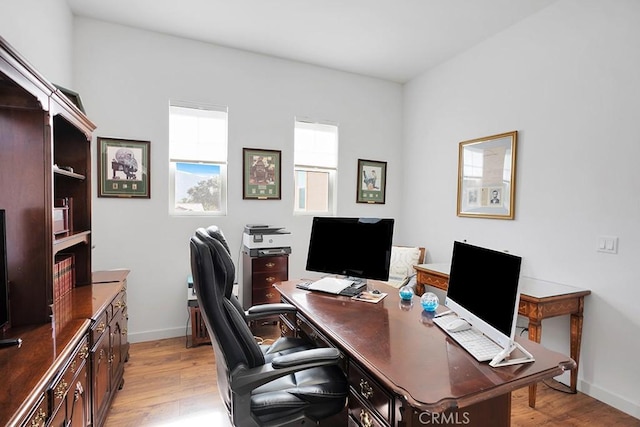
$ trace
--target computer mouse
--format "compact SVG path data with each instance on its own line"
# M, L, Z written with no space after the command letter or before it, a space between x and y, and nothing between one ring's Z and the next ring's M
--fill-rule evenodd
M380 294L380 291L376 289L375 289L371 292L374 294Z
M466 320L459 318L458 318L449 323L446 328L448 332L458 332L466 330L471 328L471 326Z

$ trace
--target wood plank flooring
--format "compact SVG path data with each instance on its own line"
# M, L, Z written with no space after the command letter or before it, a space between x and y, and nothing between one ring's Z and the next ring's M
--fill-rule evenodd
M214 356L210 344L186 349L186 338L175 338L164 340L131 344L130 358L125 368L125 387L117 392L104 427L128 427L159 426L163 427L202 426L231 427L217 389ZM528 388L523 388L512 393L512 426L519 427L576 426L620 426L640 427L639 420L581 393L573 395L556 391L543 384L539 384L536 409L528 408Z

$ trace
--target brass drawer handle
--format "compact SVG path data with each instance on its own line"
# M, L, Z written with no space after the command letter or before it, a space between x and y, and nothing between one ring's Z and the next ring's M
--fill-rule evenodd
M77 382L75 391L74 392L74 401L78 401L81 395L82 396L84 393L84 389L81 383L82 382Z
M372 398L373 394L373 390L366 380L362 379L360 381L360 392L362 396L366 399Z
M54 394L55 398L60 399L64 398L68 385L63 379L56 387Z
M39 408L36 415L34 417L31 422L31 427L43 427L45 426L45 422L47 415L42 408Z
M82 348L79 353L79 357L86 360L89 356L89 346L85 344Z
M270 292L265 295L268 299L271 299L274 295L274 294Z
M360 417L361 425L364 427L372 427L373 425L373 421L371 415L366 411L362 409L361 408Z
M265 278L266 282L271 283L276 281L277 279L274 277L270 276L270 277Z
M272 268L275 267L276 264L272 262L269 262L264 265L268 268Z

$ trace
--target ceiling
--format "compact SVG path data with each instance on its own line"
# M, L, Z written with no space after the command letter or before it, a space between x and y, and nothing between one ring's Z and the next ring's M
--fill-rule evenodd
M72 12L76 15L215 44L403 83L432 67L449 59L547 6L557 0L242 0L67 0Z

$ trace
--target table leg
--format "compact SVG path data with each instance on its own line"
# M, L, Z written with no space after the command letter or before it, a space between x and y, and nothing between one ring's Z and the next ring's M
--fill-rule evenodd
M536 319L529 318L528 330L528 334L529 340L540 343L541 339L542 329L541 321ZM535 383L529 386L529 405L531 408L535 408L536 398L537 385Z
M571 357L576 363L576 368L571 371L571 376L570 385L571 391L575 393L577 390L577 380L579 359L580 351L583 320L582 309L579 313L571 314L570 325L570 353Z

